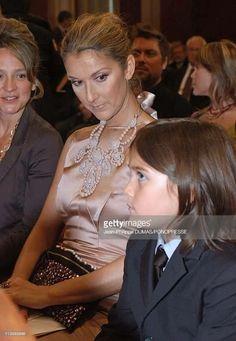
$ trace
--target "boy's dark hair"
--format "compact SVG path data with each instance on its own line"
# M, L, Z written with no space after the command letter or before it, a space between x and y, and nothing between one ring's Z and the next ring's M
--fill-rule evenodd
M236 194L236 149L233 141L223 128L207 122L190 119L171 119L169 120L159 120L146 126L139 131L132 145L142 159L153 168L167 176L171 184L177 185L179 201L179 209L178 216L171 225L170 228L188 223L187 227L188 232L183 244L186 251L189 247L193 247L197 239L203 240L206 246L216 248L219 241L233 241L235 237ZM222 217L227 217L226 222Z

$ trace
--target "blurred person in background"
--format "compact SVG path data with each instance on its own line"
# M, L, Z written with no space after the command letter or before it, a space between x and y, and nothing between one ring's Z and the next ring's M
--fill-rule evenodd
M153 27L147 24L139 23L133 27L131 31L132 43L131 50L135 60L135 77L141 81L141 87L143 91L149 92L154 95L154 100L150 106L157 111L157 118L181 117L190 116L194 110L187 100L175 92L169 89L168 87L162 79L162 75L168 64L169 52L169 43L163 34L159 32Z
M58 25L53 28L53 37L57 45L57 48L59 52L61 47L61 42L68 28L69 28L73 21L73 18L72 13L66 10L63 10L59 12L57 18Z
M236 46L232 41L226 40L221 40L223 41L209 43L203 46L198 55L195 70L192 75L193 89L193 93L197 96L209 96L210 100L210 105L203 109L193 114L193 117L206 121L212 122L225 128L231 137L236 141L236 133L235 129L236 121Z
M180 69L185 66L188 61L187 60L186 52L186 48L183 42L179 41L175 41L170 44L171 55L170 56L170 62L168 65L169 68L174 68L172 69L176 70Z
M196 110L206 107L209 103L209 96L197 96L193 93L193 89L191 76L193 72L196 65L198 53L202 47L206 44L206 40L200 36L193 36L188 39L186 43L186 47L188 63L184 67L177 71L176 76L175 74L176 80L176 91L181 95L185 97L191 104L194 108Z

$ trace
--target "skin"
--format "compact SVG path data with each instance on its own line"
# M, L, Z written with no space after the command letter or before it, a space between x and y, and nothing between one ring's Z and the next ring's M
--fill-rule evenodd
M172 57L173 61L177 62L175 63L180 63L184 61L186 57L186 54L184 46L179 45L174 48L173 47L172 53Z
M21 61L16 58L8 49L4 48L0 48L0 120L9 120L13 119L13 116L19 118L22 114L25 107L30 98L32 87L32 83L28 80L25 68Z
M131 177L129 182L125 189L125 191L129 196L128 204L131 216L138 216L151 217L153 228L159 226L161 229L168 228L169 223L175 218L178 213L178 209L179 205L178 200L178 193L177 186L169 181L168 176L158 171L150 166L145 162L142 159L136 151L132 149L129 166L131 171ZM169 233L162 234L162 238L167 242L176 237L175 234Z
M142 215L146 216L150 215L155 216L163 215L176 216L178 212L178 201L177 186L169 182L168 176L158 171L150 166L145 162L141 158L135 150L132 150L129 166L131 171L131 177L129 182L124 191L129 195L129 203L130 213L133 215Z
M211 100L212 106L214 107L213 99L210 96L209 90L211 83L212 85L213 78L212 74L205 68L200 64L196 66L194 71L191 76L192 77L193 91L194 95L209 96ZM211 113L207 111L200 116L200 119L204 121L210 121L214 123L227 129L231 128L235 124L236 116L236 110L235 106L232 106L221 115L215 115L215 117L211 115ZM224 102L223 105L226 106L234 102L231 98L229 100Z
M191 65L195 66L196 64L197 59L197 55L199 51L203 45L203 41L196 37L193 37L189 42L187 46L187 56L188 60L191 64Z
M192 80L193 90L194 95L199 96L209 96L209 88L212 82L212 74L204 67L200 64L196 66L191 76Z
M135 59L136 66L135 69L135 75L140 78L143 83L147 83L149 86L153 86L161 81L161 76L163 71L167 65L167 57L163 61L158 43L155 39L147 39L142 37L138 37L134 39L132 46L132 53Z
M21 315L18 309L6 295L3 290L0 290L0 302L1 300L0 309L0 315L5 317L0 319L0 337L1 341L10 341L17 340L21 339L25 341L35 341L35 338L31 334L26 324L25 319ZM21 335L16 335L14 336L13 332L24 333Z
M5 290L17 304L31 308L42 308L50 305L89 302L112 295L120 290L122 282L124 257L122 256L101 268L86 275L61 282L51 286L37 286L29 282L28 280L40 255L44 251L53 247L61 235L63 227L63 221L56 205L56 198L58 185L64 170L65 159L71 144L73 137L68 139L62 152L51 188L40 216L25 244L19 257L10 281L10 288ZM132 75L134 71L134 58L129 56L126 63L127 67L123 69L117 62L101 53L87 50L77 55L69 54L65 61L68 77L72 82L75 92L82 104L100 119L107 119L107 125L127 125L139 109L139 105L133 93L127 85L127 81ZM138 119L145 124L153 120L142 111ZM106 132L105 127L100 140L102 144L102 138Z
M27 78L27 74L24 66L21 61L14 56L7 48L0 48L0 149L7 145L11 136L11 132L15 127L17 123L22 115L25 107L30 99L31 91L35 87Z
M65 65L67 71L68 77L71 82L74 92L82 104L100 120L106 120L108 125L124 125L124 111L128 103L130 94L127 82L133 75L135 64L132 54L128 57L126 69L124 71L121 67L115 60L103 54L103 53L91 50L86 50L77 55L71 54L66 58ZM132 112L127 116L126 112L127 121L131 120L134 112Z

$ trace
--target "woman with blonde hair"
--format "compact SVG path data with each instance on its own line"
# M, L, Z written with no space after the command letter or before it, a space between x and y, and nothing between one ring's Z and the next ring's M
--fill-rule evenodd
M42 340L69 340L74 339L83 341L92 340L99 331L101 324L105 322L107 317L107 310L117 299L116 295L120 290L123 274L123 263L127 239L116 236L105 238L102 232L103 221L118 217L127 217L129 213L127 199L123 190L129 179L129 170L127 164L127 157L130 145L138 130L153 119L142 110L129 84L135 69L134 57L130 53L130 46L127 27L118 16L108 13L95 15L89 14L80 16L67 33L62 44L62 53L68 77L75 93L83 105L101 121L98 125L75 131L67 141L58 165L55 178L41 215L28 239L18 260L12 276L6 284L8 292L17 304L30 308L39 308L68 328L73 334L64 331L56 332L41 337ZM51 251L42 259L38 271L35 266L41 254L47 249ZM28 282L33 273L33 284Z
M193 87L194 95L204 95L209 96L211 102L210 106L198 112L193 114L193 117L198 118L201 120L212 122L225 128L232 138L236 139L235 125L236 119L236 45L232 42L228 40L220 40L222 41L207 43L199 52L197 65L192 75Z

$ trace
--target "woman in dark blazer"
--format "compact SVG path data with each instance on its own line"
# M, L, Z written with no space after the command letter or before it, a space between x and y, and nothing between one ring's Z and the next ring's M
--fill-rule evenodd
M236 150L233 142L224 130L209 123L186 120L178 121L158 121L145 127L138 133L131 150L130 168L131 178L126 190L130 198L129 205L132 215L140 215L139 219L146 216L148 220L152 219L155 229L144 230L140 241L136 238L141 234L134 234L127 247L123 284L117 305L112 308L109 317L109 324L104 326L96 341L229 341L236 340L236 261L235 228L236 200ZM158 231L153 218L162 216L162 222ZM169 221L167 229L163 230L165 226L163 218L168 216ZM150 232L156 232L156 236Z
M11 272L12 268L24 242L40 213L51 183L62 146L61 138L55 129L34 112L30 105L31 100L41 96L43 91L36 77L39 62L38 47L32 35L25 25L14 19L0 18L0 25L0 281L4 280Z

